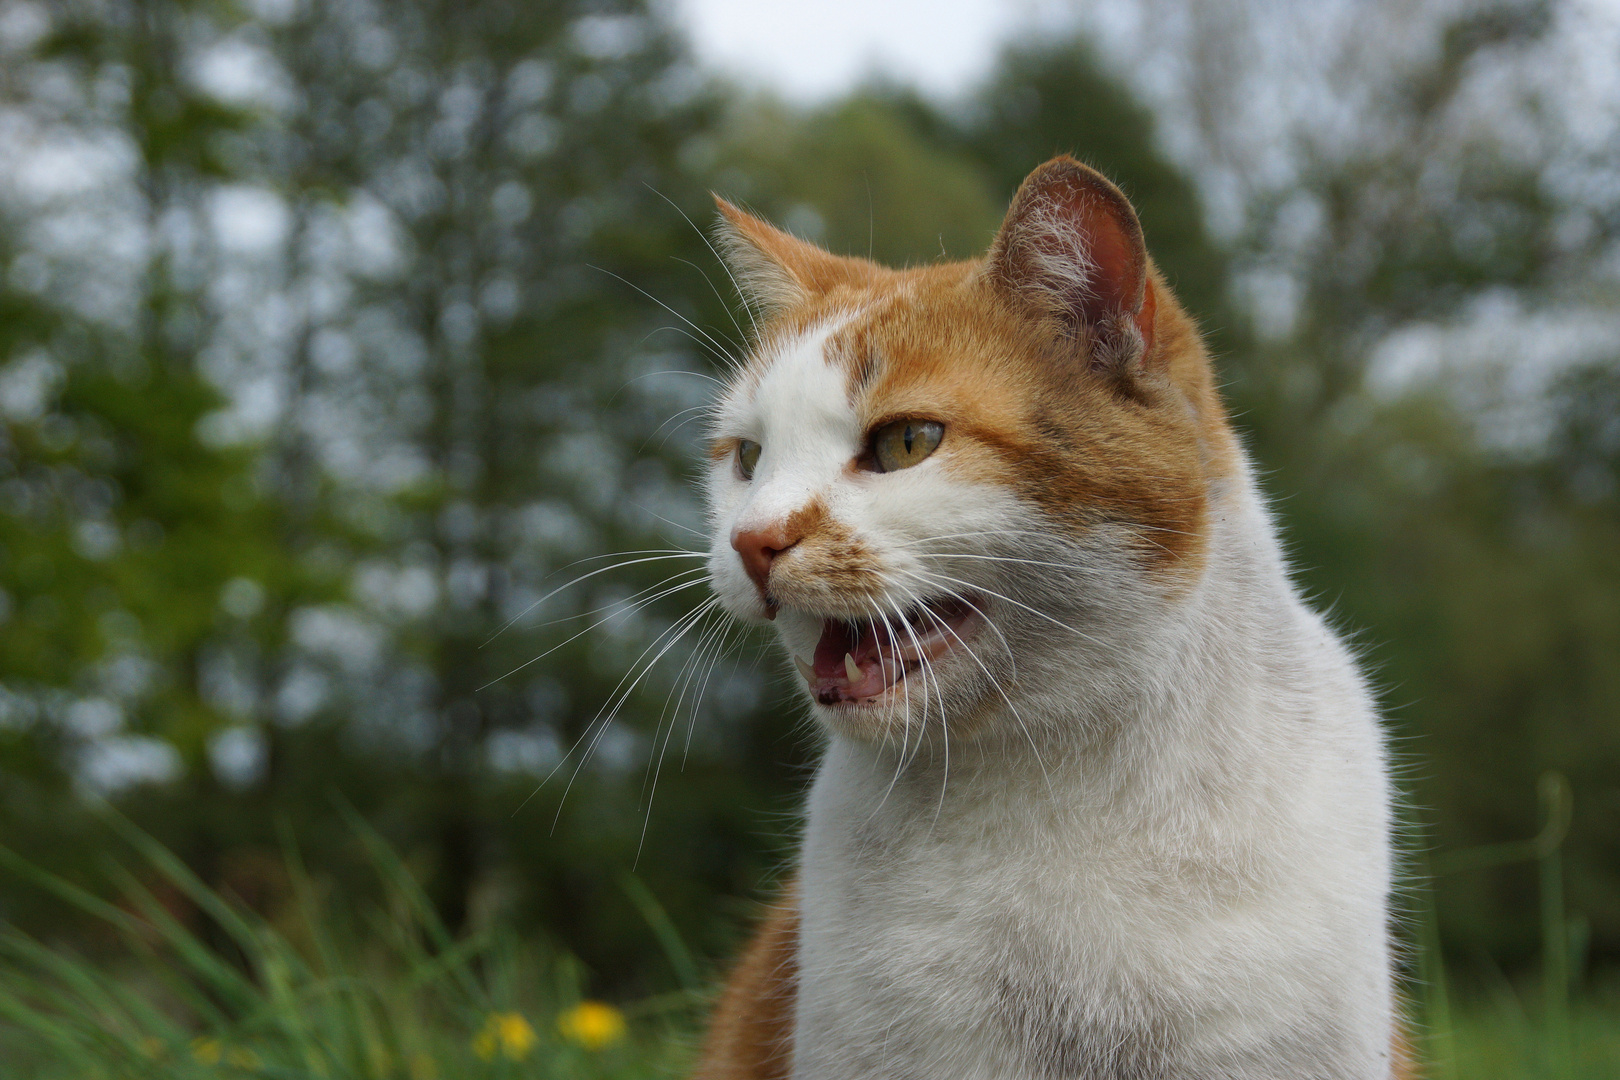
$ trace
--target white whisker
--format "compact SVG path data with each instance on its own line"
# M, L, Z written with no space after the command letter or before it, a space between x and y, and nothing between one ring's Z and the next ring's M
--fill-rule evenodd
M565 622L577 617L585 617L611 608L608 615L557 644L491 680L477 689L481 691L525 669L585 635L606 624L616 617L627 616L642 608L679 591L706 583L706 577L700 577L693 580L661 588L667 583L678 578L705 572L703 568L695 568L665 579L657 585L648 588L662 590L636 604L626 607L608 605L580 616L573 616L556 622ZM642 594L632 594L632 599Z
M718 624L720 629L710 653L710 660L689 713L689 721L687 734L683 747L681 767L684 772L701 703L707 692L709 681L717 665L724 660L729 651L728 644L733 626L729 621L722 619Z
M639 509L660 521L675 528L680 529L704 540L708 540L708 534L701 531L667 518L638 504L634 504ZM708 557L708 552L695 553L700 554L704 557Z
M730 353L710 334L691 320L644 289L615 272L593 264L585 264L591 268L615 278L658 305L683 322L712 345L714 355L733 370L741 370L741 361Z
M748 336L736 319L730 305L704 269L695 262L678 256L670 256L673 260L697 270L718 300L737 332L738 338L734 339L726 335L728 343L734 346L738 352L746 352L746 341ZM751 318L753 312L745 307Z
M645 450L647 443L662 432L679 417L688 416L688 419L675 427L660 444L660 448L667 444L668 438L692 419L688 414L705 412L711 407L708 403L704 403L679 410L668 417L644 440L638 453Z
M926 580L952 583L980 592L1025 610L1049 622L1094 644L1103 645L1100 640L1060 621L1040 610L987 588L980 584L941 574L926 574Z
M942 559L970 559L1017 565L1025 565L1063 570L1069 572L1103 572L1072 563L1038 560L978 553L954 552L915 552L912 557Z
M632 663L611 694L608 702L586 726L580 737L547 776L543 778L530 798L545 786L590 735L590 742L586 745L570 778L552 825L553 831L573 783L602 736L636 687L670 648L683 637L706 614L718 605L718 599L712 597L697 608L683 616L654 639ZM656 647L658 651L650 661L642 662Z
M683 665L681 675L681 691L674 710L670 715L668 730L657 752L656 766L649 761L652 775L650 785L644 782L644 792L646 807L643 824L631 870L639 864L639 859L650 823L657 786L664 758L678 722L681 705L691 684L689 673L694 673L710 641L716 639L726 625L723 620L701 633L698 643L687 663ZM658 731L663 727L663 716L661 712L659 722L654 732L653 743L658 742ZM693 698L693 709L694 717L701 698L701 690Z
M695 552L682 549L652 549L645 551L624 552L583 558L568 564L562 569L606 558L617 558L627 555L649 556L600 568L578 577L554 589L532 602L516 615L509 619L483 642L480 648L486 647L498 637L530 612L555 596L573 586L600 574L640 564L680 558L708 558L708 552Z
M904 671L904 661L901 660L902 674L900 681L904 702L900 752L896 759L895 769L883 794L869 816L868 821L872 820L886 803L896 784L905 766L911 723L911 706L909 690L910 678ZM881 620L894 653L898 657L900 647L891 622L887 617ZM884 732L885 744L888 740L888 733Z
M694 223L681 207L666 195L649 185L649 189L670 204L699 235L725 271L753 326L755 338L759 337L759 327L757 319L746 292L741 286L727 262L715 248L708 235ZM738 332L742 334L742 329L738 325Z
M1050 796L1055 800L1056 793L1052 786L1051 778L1034 738L1023 718L1003 687L999 684L985 663L965 640L942 618L925 606L921 609L925 616L933 620L943 630L956 640L958 644L975 662L985 675L987 680L1000 696L1017 723L1030 746L1040 768ZM994 629L994 625L977 606L954 592L951 596L969 607ZM1016 660L1009 644L997 628L996 633L1001 639L1011 662L1015 664Z

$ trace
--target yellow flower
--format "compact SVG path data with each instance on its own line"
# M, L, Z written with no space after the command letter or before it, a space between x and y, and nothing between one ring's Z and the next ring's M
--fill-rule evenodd
M256 1053L246 1048L225 1046L219 1039L210 1037L197 1037L191 1041L190 1048L193 1059L203 1065L217 1065L223 1063L239 1069L248 1070L257 1070L263 1063Z
M482 1029L472 1042L472 1048L479 1058L485 1061L492 1061L498 1053L513 1061L521 1061L532 1051L538 1040L537 1035L530 1023L519 1013L511 1012L493 1014L487 1019Z
M611 1005L597 1001L584 1001L563 1013L558 1020L559 1031L567 1039L591 1050L597 1050L620 1040L626 1035L626 1024L622 1012Z

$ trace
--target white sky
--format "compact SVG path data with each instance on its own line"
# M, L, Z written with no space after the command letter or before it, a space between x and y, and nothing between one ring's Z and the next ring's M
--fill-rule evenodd
M1018 30L1061 19L1067 5L1045 0L708 0L670 0L678 22L685 27L700 59L753 83L762 83L795 100L808 103L834 96L879 70L909 81L934 94L948 95L965 88L989 68L1000 44Z

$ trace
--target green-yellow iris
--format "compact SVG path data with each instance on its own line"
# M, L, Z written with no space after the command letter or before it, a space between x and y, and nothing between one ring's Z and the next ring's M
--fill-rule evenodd
M940 444L944 430L943 425L935 421L921 420L901 420L886 425L875 432L872 442L873 454L880 471L890 472L911 467L926 459Z
M746 480L752 479L753 474L761 453L761 445L749 440L740 440L737 449L737 461L742 478Z

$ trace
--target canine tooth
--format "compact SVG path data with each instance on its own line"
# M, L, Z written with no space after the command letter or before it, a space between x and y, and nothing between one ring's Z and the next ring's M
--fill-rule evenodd
M815 673L813 667L797 656L795 655L793 660L798 670L807 683L814 684L815 680Z
M846 674L849 682L852 684L859 682L862 677L861 672L851 653L846 652L844 660Z

